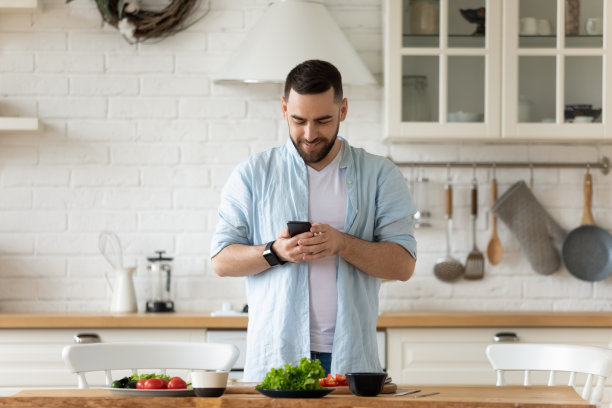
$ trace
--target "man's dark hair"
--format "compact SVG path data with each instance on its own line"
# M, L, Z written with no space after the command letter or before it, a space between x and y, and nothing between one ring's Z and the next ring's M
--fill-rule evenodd
M335 66L328 62L320 60L308 60L293 68L289 73L286 79L284 93L285 100L288 101L291 89L302 95L324 93L333 87L334 91L334 102L340 104L343 99L342 81L341 74Z

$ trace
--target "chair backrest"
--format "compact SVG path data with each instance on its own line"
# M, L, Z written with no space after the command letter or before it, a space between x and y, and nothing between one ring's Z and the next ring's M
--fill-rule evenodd
M581 396L584 400L597 404L602 400L605 382L612 372L612 350L598 347L576 345L554 344L492 344L487 347L486 354L493 368L497 373L496 385L505 385L504 371L524 371L524 378L523 382L525 386L531 385L531 371L544 371L549 372L548 382L549 386L555 385L555 372L570 372L568 385L575 387L576 374L586 374L586 381Z
M136 374L139 369L160 370L164 374L166 369L203 370L218 370L229 371L239 356L239 349L233 344L178 342L119 342L113 343L76 344L65 346L62 351L62 359L69 368L78 375L78 388L88 388L85 373L95 371L104 371L106 375L106 385L110 386L112 379L111 370L129 369Z

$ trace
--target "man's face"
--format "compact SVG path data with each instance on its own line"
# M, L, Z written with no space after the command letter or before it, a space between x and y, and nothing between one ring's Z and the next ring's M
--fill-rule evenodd
M318 164L324 167L335 155L330 158L328 154L335 147L340 122L345 119L347 111L347 102L345 98L339 106L334 101L334 90L331 88L324 93L303 95L291 90L287 102L283 96L282 103L283 116L287 119L291 139L302 158L309 165Z

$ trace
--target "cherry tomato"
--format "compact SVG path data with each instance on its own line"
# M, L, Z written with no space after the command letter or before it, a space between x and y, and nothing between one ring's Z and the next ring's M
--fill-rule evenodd
M151 378L145 381L145 389L162 389L164 384L164 383L161 379L157 378Z
M138 381L137 381L136 385L136 389L145 389L145 384L146 380L142 379Z
M338 385L335 378L330 374L328 374L328 376L324 379L325 381L326 386L331 387L336 386Z
M179 377L173 377L168 384L168 389L183 389L187 388L187 385L185 381Z

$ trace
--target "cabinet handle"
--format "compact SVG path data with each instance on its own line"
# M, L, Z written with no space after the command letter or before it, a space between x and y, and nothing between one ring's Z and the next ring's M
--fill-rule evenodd
M101 339L99 335L95 333L80 333L75 335L73 339L74 343L80 344L95 343L100 343Z
M493 341L496 342L518 342L519 338L517 334L513 332L498 332L500 333L496 333L493 337Z

